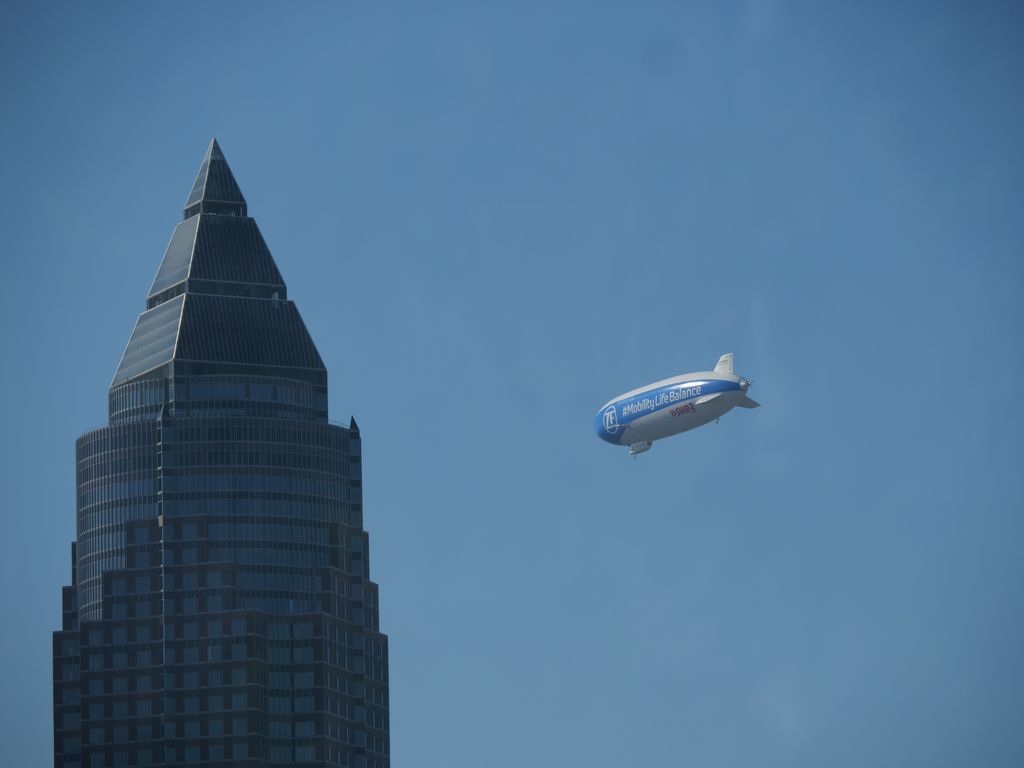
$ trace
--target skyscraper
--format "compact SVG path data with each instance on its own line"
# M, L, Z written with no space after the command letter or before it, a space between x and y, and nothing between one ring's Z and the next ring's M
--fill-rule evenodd
M55 766L227 765L231 766L324 765L377 768L389 765L387 637L379 632L378 587L369 577L367 533L363 530L360 432L353 418L348 428L328 423L327 371L215 139L206 155L109 389L109 424L82 435L77 442L77 540L72 546L72 584L63 589L63 626L53 637Z

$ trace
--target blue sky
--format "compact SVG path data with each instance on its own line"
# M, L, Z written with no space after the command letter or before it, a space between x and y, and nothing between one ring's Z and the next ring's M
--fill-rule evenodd
M372 575L381 585L381 626L391 639L392 756L395 766L1016 766L1024 763L1024 525L1021 405L1024 256L1024 13L1014 3L816 3L686 3L7 3L0 11L0 221L4 234L2 499L0 765L51 763L50 652L74 529L74 439L106 419L106 390L211 136L217 137L329 368L332 418L362 426ZM764 408L730 414L718 424L659 444L635 461L592 435L593 412L611 396L661 377L708 367L730 350Z

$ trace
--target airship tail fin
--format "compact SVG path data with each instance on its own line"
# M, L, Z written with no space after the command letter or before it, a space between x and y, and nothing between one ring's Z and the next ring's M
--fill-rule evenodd
M738 404L740 407L749 408L751 409L760 407L760 403L759 403L748 396L745 396Z
M733 365L733 353L726 353L720 357L720 358L714 369L715 373L729 374L734 374Z

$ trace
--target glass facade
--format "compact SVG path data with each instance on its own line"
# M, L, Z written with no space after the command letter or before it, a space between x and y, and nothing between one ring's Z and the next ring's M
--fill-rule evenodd
M368 539L362 523L361 438L354 420L346 428L328 422L327 371L315 348L216 142L212 142L178 225L110 387L108 425L84 434L77 442L77 535L72 547L72 584L63 589L62 629L53 634L55 766L334 766L382 768L389 765L387 637L379 631L378 591L369 574Z

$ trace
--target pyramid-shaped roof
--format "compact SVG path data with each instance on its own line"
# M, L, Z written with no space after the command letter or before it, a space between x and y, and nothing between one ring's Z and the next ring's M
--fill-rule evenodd
M185 218L204 212L230 214L247 216L246 202L216 139L213 137L204 157L190 194L184 206Z
M148 295L147 307L151 308L184 292L285 299L288 290L254 219L248 217L244 198L217 141L213 139L209 145L185 208L185 219L176 226Z
M215 139L210 143L185 210L186 218L177 224L148 295L147 310L140 315L111 386L151 375L171 361L202 364L222 372L232 373L259 367L287 377L287 370L318 371L326 377L325 367L294 303L287 300L287 288L254 219L247 217L244 198Z

